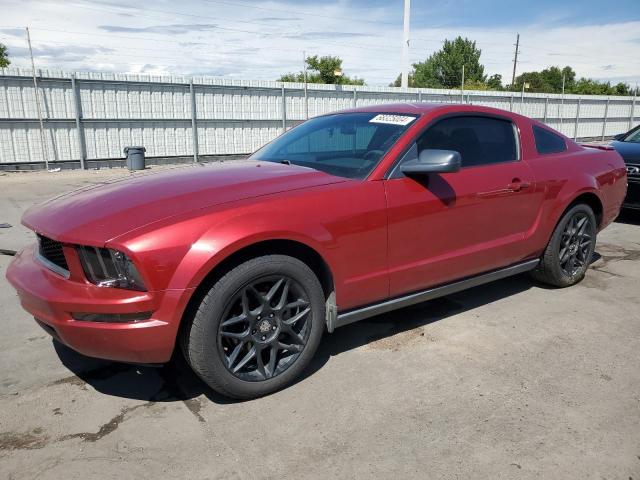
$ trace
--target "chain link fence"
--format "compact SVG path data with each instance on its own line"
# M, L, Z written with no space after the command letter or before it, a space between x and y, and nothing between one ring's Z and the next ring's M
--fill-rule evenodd
M42 70L36 72L37 95L31 69L0 69L0 164L75 161L84 164L88 160L122 159L124 146L144 145L149 157L192 157L247 154L254 151L287 129L306 118L342 109L382 103L403 102L465 103L499 108L535 118L575 139L603 139L630 129L640 121L640 111L634 97L562 95L488 91L473 91L334 85L288 83L234 80L205 77L194 78L104 73L74 73L62 71ZM43 118L44 136L40 134L37 101Z

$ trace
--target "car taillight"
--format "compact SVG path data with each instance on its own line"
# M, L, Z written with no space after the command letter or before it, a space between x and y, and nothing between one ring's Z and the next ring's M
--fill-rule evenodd
M131 260L122 252L113 249L84 246L79 246L78 251L82 266L87 279L92 283L102 287L120 288L134 290L145 291L146 288L139 273Z

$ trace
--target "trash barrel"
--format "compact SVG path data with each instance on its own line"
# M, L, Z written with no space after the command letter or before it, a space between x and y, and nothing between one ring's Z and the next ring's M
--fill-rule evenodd
M126 165L129 170L141 170L145 168L145 154L146 150L145 147L137 146L133 146L131 147L127 147L123 150L126 156Z

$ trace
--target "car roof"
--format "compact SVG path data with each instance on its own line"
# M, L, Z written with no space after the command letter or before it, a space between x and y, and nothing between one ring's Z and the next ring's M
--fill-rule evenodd
M479 112L512 117L520 116L515 113L495 108L477 105L454 103L439 103L417 102L415 103L400 103L378 104L343 110L338 113L370 112L387 113L426 114L438 112L444 113L447 112Z

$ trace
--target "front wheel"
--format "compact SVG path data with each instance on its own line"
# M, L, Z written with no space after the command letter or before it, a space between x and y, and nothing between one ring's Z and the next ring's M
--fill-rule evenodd
M298 259L281 255L269 255L250 260L236 267L220 279L204 297L182 341L183 351L192 368L207 384L220 393L233 398L244 399L258 397L275 391L293 382L309 364L318 346L324 329L325 313L325 301L322 287L312 270Z
M564 287L574 285L582 280L590 263L595 248L597 228L595 216L592 209L587 204L577 204L569 209L563 216L556 227L538 266L532 272L532 276L537 280L558 287Z

